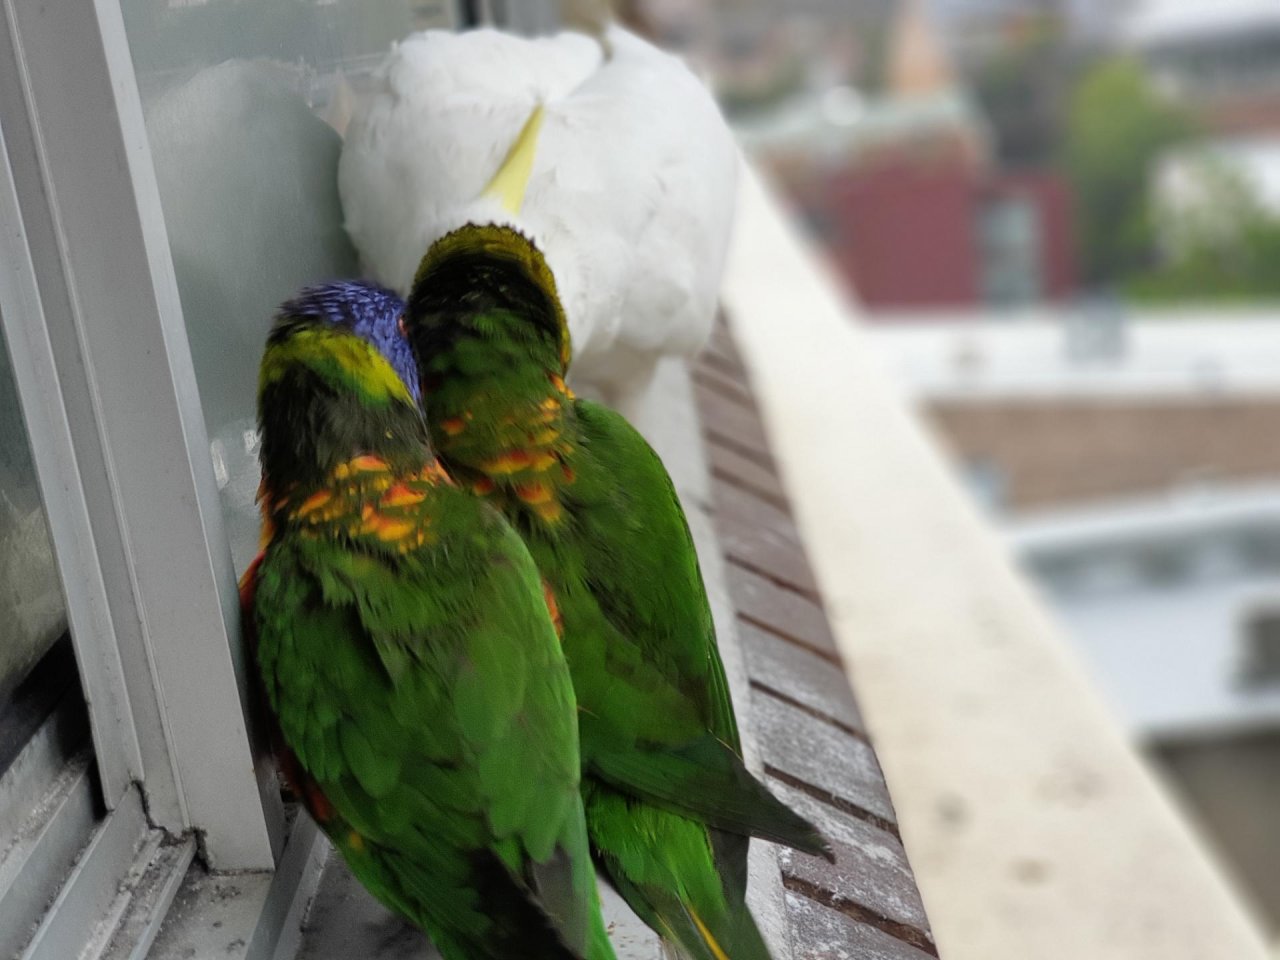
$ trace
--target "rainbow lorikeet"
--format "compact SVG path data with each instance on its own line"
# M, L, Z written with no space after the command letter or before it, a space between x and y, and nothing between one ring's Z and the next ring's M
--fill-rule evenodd
M538 572L521 540L497 511L452 484L432 454L397 330L401 304L389 293L356 283L316 289L283 306L272 328L261 366L259 397L264 509L270 541L244 581L248 635L286 777L362 883L381 901L427 931L447 960L538 958L612 960L614 955L603 926L579 790L580 764L575 697Z
M526 543L558 607L563 643L579 704L586 815L594 851L609 877L642 919L693 957L717 960L767 957L767 950L744 902L746 837L751 834L827 856L825 842L811 825L772 796L742 763L738 731L693 542L670 478L653 450L619 414L574 396L563 381L570 357L569 335L553 276L537 245L509 225L466 224L434 243L421 263L405 319L424 387L424 410L442 462L455 479L500 508ZM536 114L491 185L490 196L515 211L537 126Z

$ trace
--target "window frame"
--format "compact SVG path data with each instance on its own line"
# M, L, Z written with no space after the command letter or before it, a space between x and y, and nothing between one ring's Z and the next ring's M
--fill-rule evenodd
M0 329L8 348L65 601L75 658L87 705L97 775L80 765L64 807L41 824L48 842L15 870L0 859L0 915L8 895L53 885L59 891L22 954L24 960L54 960L78 954L93 938L96 921L118 910L125 878L160 865L168 876L133 950L146 951L198 851L211 872L273 873L243 942L246 957L291 956L300 920L328 853L327 841L307 817L297 817L288 834L274 771L251 721L246 669L239 637L239 594L120 0L0 0ZM558 25L556 0L472 1L481 23L493 23L506 10L505 27L529 34ZM463 29L463 0L449 0L445 17ZM107 812L92 823L86 819L89 790ZM57 779L48 759L27 786ZM69 868L66 854L81 844L88 830L88 844Z
M67 603L68 617L87 699L104 803L114 814L139 784L151 824L175 835L199 831L210 867L223 870L271 870L283 845L283 813L273 778L249 734L244 664L238 640L238 596L127 37L118 0L34 4L4 0L0 31L0 311Z

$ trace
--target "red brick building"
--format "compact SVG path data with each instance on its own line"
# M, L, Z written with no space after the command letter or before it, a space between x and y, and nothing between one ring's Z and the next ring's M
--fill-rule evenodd
M1062 178L1049 172L1010 173L988 172L957 163L935 163L908 155L831 174L823 191L826 210L818 216L827 224L824 238L833 257L865 305L872 309L938 307L1066 299L1076 287L1070 196Z
M807 114L801 108L777 123L775 132L752 130L746 139L786 189L860 301L872 311L1024 304L1069 299L1077 286L1070 198L1064 179L1050 171L1004 172L992 164L988 125L959 84L945 48L923 3L902 3L890 43L887 96L858 101L855 111L833 110L827 100Z

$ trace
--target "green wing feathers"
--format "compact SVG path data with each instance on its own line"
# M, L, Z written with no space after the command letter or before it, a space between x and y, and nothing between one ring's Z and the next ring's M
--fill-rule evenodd
M645 923L676 944L691 960L768 960L768 951L742 897L726 893L716 854L704 825L651 805L634 803L620 793L590 782L583 791L592 843L602 866L610 880Z
M730 833L754 836L830 859L832 855L819 830L772 795L744 766L742 760L713 738L705 737L682 748L618 750L610 753L598 752L593 755L591 769L600 779L659 805ZM591 736L584 717L584 736Z
M343 542L282 531L268 548L258 572L254 602L258 665L272 712L299 765L323 797L320 820L359 877L376 896L429 931L447 958L611 957L598 941L599 916L578 788L579 768L576 702L534 565L514 532L490 509L452 488L441 488L431 516L439 541L406 554L344 548Z
M619 413L582 399L574 404L584 446L626 502L608 503L605 509L588 508L577 512L592 590L608 620L631 641L640 645L648 662L668 666L668 675L697 709L704 728L738 750L739 733L692 536L670 476L652 448Z
M581 698L590 709L582 718L583 753L595 773L613 785L731 833L753 835L829 857L825 842L813 826L776 799L743 765L737 725L692 537L669 475L650 446L619 414L585 400L576 403L583 443L594 461L618 478L613 497L577 510L591 591L613 635L606 645L606 669L614 696ZM623 700L619 688L641 684L658 689L664 697L678 698L687 709L670 708L648 711L643 721L610 705ZM721 863L726 870L745 877L746 846L725 838L715 844L732 862ZM584 681L576 664L573 681L582 689ZM637 670L629 660L641 659L649 669Z
M563 380L570 354L567 330L550 271L536 245L515 231L472 224L449 235L427 253L409 299L406 326L418 360L427 420L443 463L461 484L497 505L525 541L556 608L580 714L580 745L587 826L596 857L637 914L694 960L763 960L768 954L744 902L748 836L766 837L818 854L827 850L815 828L775 799L743 766L739 732L693 541L670 477L653 450L618 413L574 397Z

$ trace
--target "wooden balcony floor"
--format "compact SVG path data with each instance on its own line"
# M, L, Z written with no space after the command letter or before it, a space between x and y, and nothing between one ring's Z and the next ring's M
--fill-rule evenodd
M779 851L795 960L922 960L937 953L916 884L899 837L890 796L849 685L753 399L749 380L727 326L721 323L694 367L693 378L712 480L713 515L723 549L752 693L750 718L770 783L777 793L820 826L832 842L836 864L788 850Z

